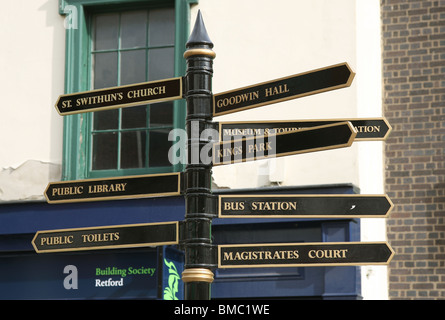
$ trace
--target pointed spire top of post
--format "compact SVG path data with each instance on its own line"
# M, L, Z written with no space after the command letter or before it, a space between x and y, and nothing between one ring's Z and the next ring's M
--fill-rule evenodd
M209 37L207 33L201 13L199 9L193 30L190 36L186 45L187 48L194 47L202 47L213 48L213 44Z

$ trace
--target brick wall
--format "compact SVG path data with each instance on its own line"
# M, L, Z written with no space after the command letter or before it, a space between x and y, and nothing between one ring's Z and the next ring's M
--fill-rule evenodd
M396 206L387 220L388 241L397 253L388 268L389 278L389 299L445 299L445 1L407 0L381 0L384 97L384 114L394 129L385 144L386 178L386 191Z

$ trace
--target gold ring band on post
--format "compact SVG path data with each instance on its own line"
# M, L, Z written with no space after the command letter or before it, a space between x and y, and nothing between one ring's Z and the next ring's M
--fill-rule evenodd
M183 271L182 275L182 279L184 283L191 282L205 282L212 283L214 279L214 275L213 272L207 269L203 268L190 268L192 269L187 269Z

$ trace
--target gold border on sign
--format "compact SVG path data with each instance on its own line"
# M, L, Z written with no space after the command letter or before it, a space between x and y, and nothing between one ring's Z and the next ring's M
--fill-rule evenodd
M63 229L47 230L43 230L37 231L31 242L34 248L37 253L59 252L76 251L103 250L121 248L130 248L147 247L165 245L171 245L179 243L179 221L174 221L170 222L145 223L133 224L117 225L105 226L93 227L77 228ZM169 225L169 224L176 225L176 241L165 241L149 243L131 244L116 245L106 246L88 247L74 248L54 249L50 249L38 250L35 241L40 234L48 234L60 232L80 231L85 230L95 230L117 228L126 228L142 226Z
M382 241L378 242L323 242L301 243L279 243L281 244L273 243L245 244L223 245L218 245L218 268L246 268L279 267L305 267L328 266L353 266L376 265L388 265L391 261L395 254L395 252L389 244L388 242ZM391 253L389 257L386 262L378 262L348 263L306 263L284 264L279 264L243 265L231 265L229 266L221 265L221 249L228 247L234 248L235 247L256 247L265 246L270 247L289 246L293 246L330 245L349 245L351 244L353 245L358 244L366 245L369 244L383 244L387 246Z
M374 118L372 117L370 118L355 118L321 119L313 119L293 120L289 121L285 120L278 120L256 121L228 121L218 122L219 134L219 141L223 141L223 135L222 128L224 125L243 124L263 124L268 123L272 124L277 123L286 123L291 125L294 123L317 122L329 121L334 123L349 122L353 125L352 122L355 121L383 121L388 129L384 137L378 138L355 138L353 142L366 141L385 141L387 137L388 137L392 130L391 126L385 117L378 117ZM314 128L318 126L314 126L312 127L307 127L301 128L295 131L299 131L305 129ZM257 135L250 135L251 137L255 137Z
M291 132L285 132L272 135L251 136L251 137L244 138L231 141L232 140L227 141L217 142L213 144L213 166L233 164L256 160L266 159L270 159L284 156L302 154L341 148L350 147L354 141L357 134L355 129L350 122L339 122L315 127L307 128ZM263 138L289 134L293 134L302 132L316 130L331 127L338 126L342 126L346 124L349 128L351 132L350 137L346 143L316 148L297 151L278 153L268 156L264 155L256 158L256 156L243 159L230 160L230 162L221 162L217 163L215 162L216 156L216 147L222 144L236 143L242 141L249 139L259 139Z
M255 84L223 92L213 95L213 116L215 117L224 115L245 110L262 106L294 99L334 90L348 87L352 84L355 74L352 70L347 62L341 63L317 69L312 70L297 74ZM343 65L346 66L350 72L350 75L347 82L343 84L327 88L317 90L306 93L294 95L278 99L274 99L269 101L263 102L239 108L235 108L234 110L227 110L216 114L216 98L221 95L228 94L228 93L240 91L259 86L300 76L333 68Z
M170 196L180 195L181 173L177 172L178 173L169 173L155 174L139 175L116 177L97 178L91 179L74 180L66 181L50 182L47 186L44 192L44 195L48 203L52 204L59 203L84 202L88 202L110 200L126 199L145 198L157 197ZM47 193L48 189L52 186L60 184L89 182L109 180L118 180L129 179L146 178L164 176L174 176L174 175L178 176L178 182L176 187L176 191L171 192L159 193L152 193L132 195L111 196L107 197L107 196L91 198L68 199L66 200L49 200Z
M127 85L96 89L85 91L60 95L57 100L55 104L55 108L59 114L59 115L64 116L82 113L94 112L99 111L109 110L128 107L146 104L150 104L160 102L182 99L183 93L183 84L182 77L176 77L165 79L138 83ZM80 110L69 112L65 112L61 113L57 106L62 97L63 98L72 96L104 91L112 90L130 87L144 85L166 82L173 80L179 80L179 94L171 97L165 98L161 98L136 102L121 104L110 106L90 108L91 109L85 108L85 110Z
M332 194L315 194L287 195L279 195L281 194L271 195L272 194L264 195L259 194L255 195L218 195L218 218L247 218L245 219L254 218L341 218L345 219L352 218L386 218L390 213L394 207L394 205L388 195L384 194L380 195L356 194L342 194L338 195ZM375 198L380 197L384 197L388 202L390 206L385 215L316 215L318 214L310 215L273 215L269 214L259 215L223 215L221 212L222 198L241 198L245 199L250 198L271 198L274 197L286 198L323 197L342 197L346 198L363 197Z

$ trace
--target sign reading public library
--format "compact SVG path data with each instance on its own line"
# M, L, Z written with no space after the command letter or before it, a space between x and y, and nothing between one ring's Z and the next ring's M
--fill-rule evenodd
M182 97L182 77L174 78L135 84L76 93L63 95L60 96L56 104L56 108L60 115L67 115L79 113L105 110L133 106L149 103L181 99Z
M370 242L368 243L358 242L322 243L299 243L265 244L225 245L218 245L218 268L225 268L275 267L324 266L365 265L375 265L388 264L391 260L394 254L393 249L385 242Z
M383 195L219 195L219 218L322 218L326 217L349 218L382 218L387 216L393 207L393 204L387 195Z
M74 251L106 249L115 248L129 248L178 244L179 222L173 222L125 225L96 227L57 230L39 231L36 233L32 241L32 245L37 253Z
M108 178L53 182L48 185L44 193L48 203L78 202L79 201L94 201L115 199L169 196L180 195L180 173L170 173L168 174L160 174L120 177L118 178Z

